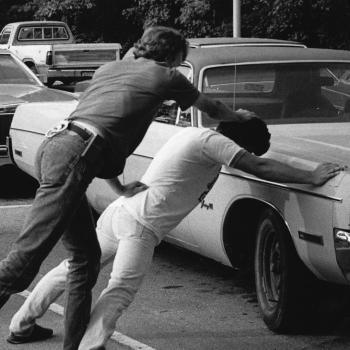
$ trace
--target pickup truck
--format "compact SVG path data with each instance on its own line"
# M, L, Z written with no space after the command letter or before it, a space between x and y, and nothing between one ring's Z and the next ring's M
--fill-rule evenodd
M72 33L70 29L66 23L59 21L26 21L7 24L2 30L0 34L0 48L8 49L20 58L40 79L43 82L50 86L56 81L60 81L66 84L76 81L80 81L91 78L95 70L101 65L110 61L120 59L120 53L121 45L118 43L76 43Z

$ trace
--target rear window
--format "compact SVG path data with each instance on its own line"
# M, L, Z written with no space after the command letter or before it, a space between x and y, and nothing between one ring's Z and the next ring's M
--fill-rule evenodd
M19 32L17 37L19 41L38 40L38 41L45 40L68 40L69 38L68 32L64 26L54 26L36 27L32 27L26 26L28 27L22 27Z
M201 90L209 96L220 100L236 111L240 108L253 111L270 124L350 121L350 63L328 63L308 62L304 63L241 65L235 65L209 68L204 71L201 83ZM217 124L206 115L202 113L202 125L211 127Z
M35 78L20 65L12 56L5 54L0 54L0 84L22 84L39 85Z

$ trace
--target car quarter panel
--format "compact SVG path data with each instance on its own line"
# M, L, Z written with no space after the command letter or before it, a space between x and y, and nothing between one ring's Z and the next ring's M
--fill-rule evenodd
M213 188L202 203L193 210L188 217L191 233L195 237L200 253L226 265L232 265L224 245L224 225L227 215L233 214L229 209L235 205L237 211L244 199L261 203L261 209L268 207L273 208L285 223L290 232L297 251L303 261L319 278L341 283L345 282L336 262L333 239L333 210L334 200L322 197L314 196L312 192L308 193L298 192L298 188L292 186L275 184L258 179L242 172L224 167L222 172ZM236 217L231 231L225 234L234 236L242 234L241 228L249 224L243 220L256 220L247 213L239 218ZM299 238L299 232L307 233L322 237L323 245L317 244ZM255 231L249 238L250 247L254 246ZM231 242L241 242L240 237L230 238ZM251 215L260 215L256 211ZM318 208L316 213L314 207Z
M12 142L12 154L16 165L24 171L27 172L34 177L34 161L37 150L42 141L47 130L63 119L67 117L75 107L77 103L76 99L71 101L63 102L29 103L21 105L17 108L11 125L10 134Z

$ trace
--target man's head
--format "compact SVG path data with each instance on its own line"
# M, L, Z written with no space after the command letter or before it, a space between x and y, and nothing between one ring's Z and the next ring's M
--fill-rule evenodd
M265 122L259 118L255 117L247 121L241 123L233 122L222 122L217 126L217 131L237 143L237 144L251 153L253 153L258 156L262 155L267 152L270 146L270 138L271 136L269 132Z
M182 34L173 28L161 26L154 26L146 29L140 40L134 45L134 54L135 58L143 57L145 58L152 59L158 62L165 62L170 66L175 67L185 60L188 50L188 43Z

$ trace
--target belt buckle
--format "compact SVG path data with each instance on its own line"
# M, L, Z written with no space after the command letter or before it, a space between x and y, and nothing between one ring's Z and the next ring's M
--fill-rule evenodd
M66 120L61 121L61 122L50 129L45 133L45 137L47 138L51 138L55 135L61 132L66 129L69 125L70 121Z

